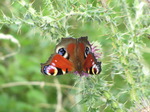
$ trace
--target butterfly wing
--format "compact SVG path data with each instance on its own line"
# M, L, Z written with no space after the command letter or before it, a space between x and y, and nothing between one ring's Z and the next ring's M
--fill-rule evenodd
M73 68L73 63L68 60L61 55L59 54L53 54L46 63L42 64L41 65L41 72L46 75L53 75L53 76L66 74L67 73L73 71L74 67Z
M101 71L101 62L97 62L97 59L96 61L95 57L93 53L89 53L86 58L84 64L84 72L88 73L89 74L94 74L92 75L99 74Z

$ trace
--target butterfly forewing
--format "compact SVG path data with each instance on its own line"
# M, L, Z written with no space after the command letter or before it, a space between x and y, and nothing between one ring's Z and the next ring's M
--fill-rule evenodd
M50 57L50 58L46 63L42 64L40 65L42 65L41 70L42 73L48 75L54 75L52 76L58 75L62 75L67 73L73 71L73 64L62 56L58 54L54 54L54 55Z
M99 74L101 71L101 62L97 62L97 61L93 53L89 53L86 58L84 64L84 71L89 74Z

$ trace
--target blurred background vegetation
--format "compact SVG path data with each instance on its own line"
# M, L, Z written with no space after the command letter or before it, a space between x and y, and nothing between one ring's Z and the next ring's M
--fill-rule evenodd
M143 107L148 107L148 101L150 98L150 4L148 0L79 0L1 0L0 3L0 69L0 112L87 112L112 112L137 111L141 111ZM54 51L55 46L60 38L69 36L77 38L83 36L88 36L90 42L97 42L101 48L102 56L100 60L102 63L102 73L99 75L87 77L82 77L70 74L55 77L42 75L40 71L40 63L46 62L49 57ZM144 106L139 108L139 104Z

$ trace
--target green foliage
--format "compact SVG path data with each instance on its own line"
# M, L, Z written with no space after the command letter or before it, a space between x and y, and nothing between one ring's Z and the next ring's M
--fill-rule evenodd
M150 20L150 6L148 1L130 0L100 0L102 1L92 0L87 1L85 0L67 0L63 1L59 0L26 1L22 0L0 1L1 11L0 20L1 32L4 33L13 35L14 36L8 39L2 39L0 36L0 64L0 72L1 76L0 81L0 111L7 112L15 111L16 112L24 111L41 112L41 111L48 112L54 111L59 112L73 112L71 111L80 112L97 112L101 111L110 112L121 112L130 111L131 109L136 110L137 104L142 103L141 98L150 99L150 55ZM72 74L55 77L49 77L41 75L40 70L40 63L46 61L49 55L53 53L56 41L63 37L68 37L70 36L77 37L88 36L90 42L95 41L101 46L103 56L99 59L102 61L102 73L99 75L87 77L80 77ZM10 53L16 53L9 56L5 56ZM30 83L21 83L27 81ZM13 38L17 41L12 41Z

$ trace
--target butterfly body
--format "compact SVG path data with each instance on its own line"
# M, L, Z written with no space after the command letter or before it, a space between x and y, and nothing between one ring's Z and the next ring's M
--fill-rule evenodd
M43 64L41 64L41 71L42 73L47 75L51 75L55 76L56 75L60 75L65 74L69 72L75 72L77 71L80 75L84 72L90 74L99 74L101 71L101 62L97 62L97 61L93 53L92 54L91 46L88 40L87 41L87 37L81 37L77 39L73 38L62 38L61 42L57 45L55 49L55 53L52 55L51 56L47 62Z

